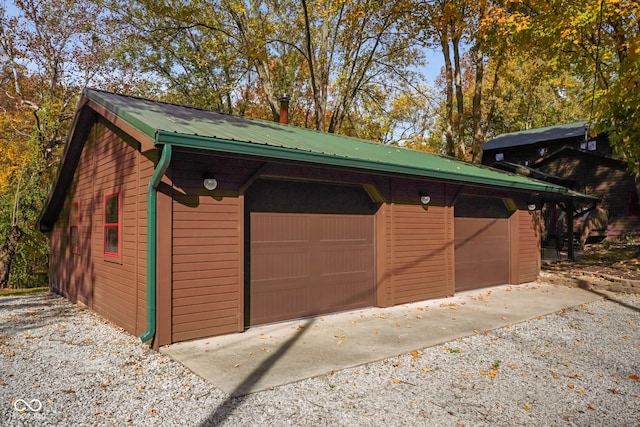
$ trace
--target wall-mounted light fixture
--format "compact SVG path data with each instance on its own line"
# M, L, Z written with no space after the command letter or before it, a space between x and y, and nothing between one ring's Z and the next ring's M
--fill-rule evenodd
M206 190L211 191L217 188L218 184L218 183L217 179L210 175L208 175L203 178L203 185Z
M424 206L428 205L431 201L431 196L425 193L422 193L420 196L420 201Z
M528 201L527 204L527 208L529 211L533 211L536 210L537 206L535 202L532 201Z

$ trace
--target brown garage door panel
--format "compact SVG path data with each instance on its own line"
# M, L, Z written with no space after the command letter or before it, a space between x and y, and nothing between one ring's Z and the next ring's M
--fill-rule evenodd
M253 325L374 305L374 221L372 216L360 215L342 215L251 213L251 258L250 323Z
M509 226L508 219L498 218L455 218L455 233L456 237L455 256L455 271L456 291L461 291L509 283L510 260L509 247Z

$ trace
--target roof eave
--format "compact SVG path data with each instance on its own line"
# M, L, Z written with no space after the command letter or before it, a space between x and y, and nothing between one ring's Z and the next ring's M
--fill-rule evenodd
M245 141L238 141L158 130L156 136L157 144L169 144L189 148L209 150L231 154L250 155L267 158L296 161L326 165L354 168L364 170L386 173L408 175L452 181L467 184L500 187L513 190L552 193L559 196L574 197L569 194L570 190L560 186L550 185L541 181L537 182L500 182L495 180L466 175L462 173L453 174L449 172L430 169L418 168L337 156L270 145L257 144Z

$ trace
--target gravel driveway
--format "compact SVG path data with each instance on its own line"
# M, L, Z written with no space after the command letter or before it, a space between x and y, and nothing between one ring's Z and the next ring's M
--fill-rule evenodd
M460 426L640 426L640 295L614 295L615 300L600 301L513 326L486 332L355 368L332 373L247 396L231 398L171 360L147 348L133 337L96 315L53 295L0 298L0 426L79 425L193 426L197 425L260 426L396 426L419 425ZM23 402L37 409L36 398L41 404L40 412L32 412Z

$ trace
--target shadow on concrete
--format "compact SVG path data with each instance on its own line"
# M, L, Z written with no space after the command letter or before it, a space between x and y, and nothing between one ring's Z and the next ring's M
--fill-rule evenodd
M208 417L199 424L200 427L217 426L224 422L226 418L243 404L252 388L271 368L281 358L286 354L293 345L303 337L315 322L317 318L311 318L304 323L302 328L298 328L299 332L295 334L279 347L277 351L264 361L239 385L230 394Z

